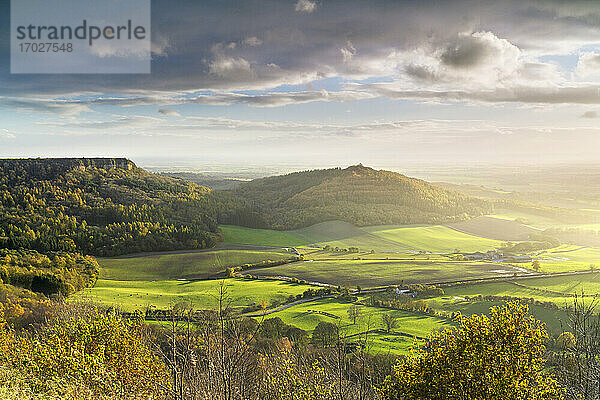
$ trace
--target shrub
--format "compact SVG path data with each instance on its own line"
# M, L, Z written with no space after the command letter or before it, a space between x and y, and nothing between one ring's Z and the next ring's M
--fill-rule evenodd
M10 368L25 377L25 384L35 393L62 397L64 389L74 385L98 396L111 396L156 398L161 396L161 387L169 382L165 366L161 360L153 354L143 342L142 330L143 326L141 318L133 320L123 320L114 314L107 315L94 311L91 315L84 317L77 317L61 320L57 319L33 336L20 336L3 326L1 330L0 345L0 362L3 367Z
M393 374L387 378L381 390L385 399L395 400L426 399L486 399L490 400L519 399L527 399L531 400L560 398L562 391L553 376L544 371L544 344L548 337L543 324L528 315L528 307L518 302L508 302L505 306L491 308L489 317L485 315L466 317L458 316L459 327L431 334L423 346L415 349L410 356L400 361L394 368Z

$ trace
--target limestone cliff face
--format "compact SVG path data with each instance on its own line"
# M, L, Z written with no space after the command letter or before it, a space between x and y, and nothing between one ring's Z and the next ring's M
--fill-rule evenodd
M64 159L46 159L49 160L59 160L68 163L72 163L74 167L81 167L86 168L91 167L105 169L116 169L131 170L137 167L132 161L125 158L66 158Z

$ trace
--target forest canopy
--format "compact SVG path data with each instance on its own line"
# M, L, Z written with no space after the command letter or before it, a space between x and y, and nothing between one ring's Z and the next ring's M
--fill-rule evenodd
M127 159L20 159L16 160L0 160L0 247L13 249L26 248L42 252L53 251L75 252L100 256L113 256L128 253L213 247L220 239L216 218L214 200L209 197L210 190L196 184L148 173Z
M275 229L294 229L330 220L340 220L360 226L393 224L444 223L463 220L488 213L492 210L490 202L440 188L425 181L407 177L401 174L357 165L343 169L337 168L299 172L286 175L263 178L239 184L233 191L241 200L259 212L264 220L254 219L255 224L262 224Z

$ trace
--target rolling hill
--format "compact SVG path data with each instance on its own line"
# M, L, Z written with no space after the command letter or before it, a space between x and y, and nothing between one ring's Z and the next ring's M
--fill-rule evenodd
M69 158L65 159L0 159L0 248L18 249L25 248L41 252L62 251L103 256L149 251L188 249L212 247L221 239L216 222L215 201L209 197L210 190L192 183L148 173L127 159L97 158Z
M395 224L414 224L421 223L434 224L456 222L489 213L492 209L488 202L441 188L422 180L407 177L398 173L356 165L343 169L338 168L300 172L258 179L240 184L234 189L233 193L259 211L269 227L282 230L301 228L325 221L340 220L359 226Z

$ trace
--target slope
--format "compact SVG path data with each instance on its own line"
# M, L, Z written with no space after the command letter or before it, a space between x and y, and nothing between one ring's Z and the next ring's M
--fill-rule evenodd
M421 180L407 177L398 173L374 169L358 165L342 169L336 168L332 169L308 171L259 179L238 185L233 193L262 212L268 224L273 228L283 230L296 229L327 221L339 220L359 226L373 225L426 223L430 224L456 222L490 212L490 206L486 201L466 196L437 187Z

